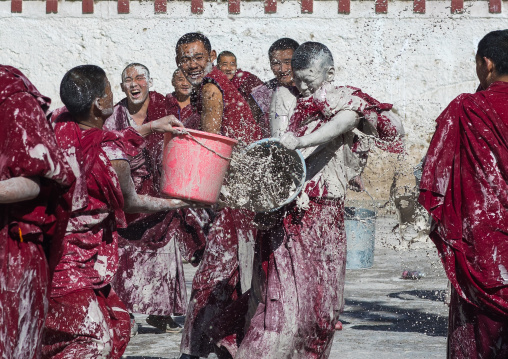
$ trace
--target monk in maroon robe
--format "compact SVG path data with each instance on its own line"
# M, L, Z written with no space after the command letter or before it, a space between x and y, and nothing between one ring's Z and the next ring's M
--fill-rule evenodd
M328 358L340 312L342 312L346 257L346 242L344 224L344 201L349 180L363 169L353 150L355 146L366 145L357 136L369 135L383 140L383 144L400 140L401 128L395 118L387 115L392 106L380 103L357 89L331 85L334 74L333 58L327 47L318 43L304 43L294 53L292 63L296 84L301 94L294 109L287 131L281 138L282 144L291 149L301 149L306 160L308 172L304 190L295 201L273 215L273 228L259 235L255 271L253 278L252 298L260 302L237 354L238 359L263 358L279 359L294 358ZM398 146L388 148L395 153L402 149Z
M438 250L452 288L450 308L448 338L448 358L469 359L499 359L508 358L508 128L508 30L490 32L479 43L476 55L476 70L482 89L473 94L462 94L452 101L436 121L436 131L431 141L425 162L420 188L420 202L430 213L434 222L430 236Z
M173 73L172 84L174 88L174 92L166 95L168 109L168 113L175 116L185 127L193 129L198 129L200 125L200 117L192 106L190 100L192 91L192 87L179 68Z
M52 248L52 255L57 258L51 285L48 315L46 319L43 341L43 358L121 358L129 340L130 320L127 310L110 285L118 265L118 239L117 228L125 225L125 212L151 212L166 211L182 206L183 201L167 200L136 194L131 178L129 160L138 154L142 139L140 135L147 126L138 133L130 128L122 132L102 131L103 122L113 113L113 97L109 82L102 68L91 65L84 65L71 69L63 78L60 88L61 98L67 109L56 119L55 132L58 144L66 154L78 174L72 198L73 211L67 225L65 235L58 248ZM164 130L172 131L172 124L179 124L168 117Z
M51 100L41 95L29 80L18 70L10 66L0 65L0 248L0 357L8 359L30 359L40 357L42 331L47 310L49 273L44 247L48 248L51 241L59 241L64 233L66 223L63 219L57 227L56 215L69 218L65 211L70 212L70 206L64 201L60 200L64 187L68 187L76 180L73 173L57 143L52 129L46 116Z
M254 239L255 231L251 225L252 214L245 211L226 208L215 213L215 217L211 226L202 260L193 281L190 303L188 309L181 345L182 358L192 358L205 357L214 350L220 358L230 358L235 353L239 339L234 333L220 343L214 343L207 331L213 330L210 324L225 308L239 298L248 288L240 288L239 242L250 242ZM201 117L201 130L230 137L249 143L261 138L261 132L251 113L248 105L241 95L222 72L212 65L217 53L212 49L209 41L204 35L197 33L189 33L180 38L176 47L176 63L195 89L195 106Z
M268 51L270 66L275 78L264 83L256 87L251 90L251 96L249 102L253 115L260 125L263 131L263 137L272 137L270 119L270 106L273 94L276 89L281 86L288 87L295 95L299 92L294 86L293 75L291 67L291 60L293 53L299 45L295 40L288 38L281 38L273 43Z
M253 89L263 84L263 82L256 76L250 72L239 69L237 65L237 59L233 52L227 51L222 51L217 58L217 66L227 77L248 103L249 99L250 100Z
M187 216L181 211L173 211L151 214L126 214L128 228L119 229L119 264L117 274L112 284L115 291L131 313L141 313L148 314L147 323L163 331L180 332L182 328L172 320L171 313L183 314L187 307L187 299L182 256L178 248L179 242L200 244L194 251L204 248L205 238L202 227L198 226L194 228L188 223L184 223ZM105 129L118 131L148 125L154 131L158 128L159 119L169 115L165 96L149 90L152 82L148 68L141 64L129 64L122 73L122 89L127 96L116 105L112 116L107 119L104 125ZM131 176L138 194L160 197L160 180L162 159L163 133L148 133L144 138L143 148L140 154L131 159ZM189 217L196 213L189 209Z

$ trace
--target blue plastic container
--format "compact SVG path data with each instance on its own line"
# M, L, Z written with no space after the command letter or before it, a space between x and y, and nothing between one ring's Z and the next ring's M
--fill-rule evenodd
M347 241L347 256L346 269L364 269L372 267L374 259L375 231L375 221L376 215L373 210L363 208L345 207L345 226Z

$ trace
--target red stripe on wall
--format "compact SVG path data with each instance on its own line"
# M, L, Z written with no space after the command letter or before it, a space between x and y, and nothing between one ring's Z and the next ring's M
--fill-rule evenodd
M46 0L46 13L48 14L53 13L57 13L58 11L58 1L56 0Z
M277 9L277 1L275 0L265 0L264 3L265 14L266 13L276 13Z
M203 12L203 0L191 0L191 12L194 14L202 14Z
M489 0L489 12L492 13L501 13L501 0Z
M338 0L338 13L341 14L350 14L350 0Z
M388 10L388 4L387 0L376 0L375 3L375 12L379 14L386 14Z
M155 13L166 13L167 11L167 0L155 0L154 3L154 9Z
M14 13L21 13L22 11L22 0L11 0L11 12Z
M239 14L240 12L240 0L228 0L228 10L229 14Z
M304 13L313 13L313 0L301 0L301 12Z
M451 0L451 13L462 13L464 10L464 0Z
M94 12L94 1L92 0L82 0L82 13L85 14L93 14Z
M413 7L414 14L415 13L424 14L426 10L426 4L425 0L414 0Z
M128 0L118 0L118 3L117 8L118 14L128 14L130 11L130 1Z

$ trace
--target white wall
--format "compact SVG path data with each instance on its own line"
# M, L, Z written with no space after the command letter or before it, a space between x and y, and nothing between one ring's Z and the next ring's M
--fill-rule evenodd
M216 51L230 50L236 53L240 66L259 75L264 80L271 78L268 64L267 51L272 42L281 37L291 37L301 42L311 40L322 42L329 46L335 56L338 83L358 86L381 101L394 103L395 107L404 117L411 152L415 158L423 153L434 127L433 122L449 101L462 92L473 92L476 87L474 56L477 43L486 32L507 27L506 12L495 15L488 13L488 1L466 2L466 14L450 15L450 1L427 1L427 14L413 14L411 1L390 1L387 15L375 14L373 1L352 1L350 15L337 15L337 1L315 1L313 14L301 15L298 1L291 0L278 4L277 14L264 14L263 2L242 2L241 15L227 15L227 2L205 2L205 12L201 16L190 13L190 2L169 1L167 14L153 14L153 1L131 2L131 14L117 15L117 1L99 1L95 3L95 14L81 15L81 1L59 2L59 14L46 14L44 1L24 1L22 14L11 14L9 1L0 1L0 63L17 66L32 80L42 93L52 98L55 106L61 105L58 94L59 83L64 73L73 66L87 63L98 64L105 69L113 85L116 101L122 97L119 87L121 69L130 62L141 62L150 67L154 80L154 89L163 93L171 91L170 76L175 68L174 45L182 34L192 31L200 31L208 35Z

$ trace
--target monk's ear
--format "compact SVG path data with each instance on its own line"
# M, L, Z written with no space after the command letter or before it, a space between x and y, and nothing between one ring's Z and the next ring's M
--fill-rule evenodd
M328 68L326 75L326 81L329 82L333 82L333 81L335 74L335 70L333 66Z
M210 62L212 62L212 63L216 60L217 56L217 54L215 50L212 50L210 53Z
M148 85L148 86L150 89L153 85L153 79L151 78L149 78Z
M486 68L489 73L491 73L495 72L495 65L492 60L486 57L483 57L484 63L485 61Z

